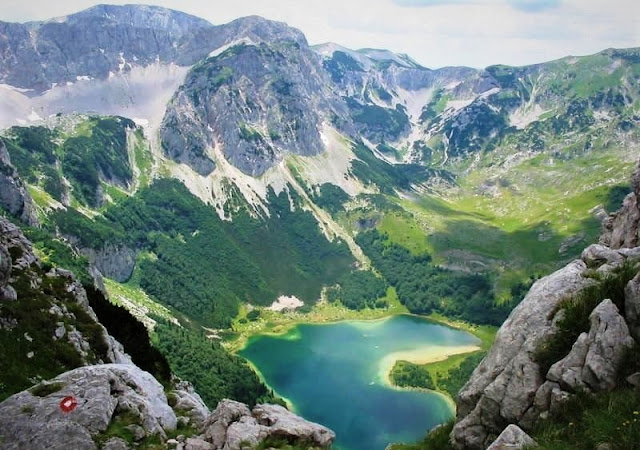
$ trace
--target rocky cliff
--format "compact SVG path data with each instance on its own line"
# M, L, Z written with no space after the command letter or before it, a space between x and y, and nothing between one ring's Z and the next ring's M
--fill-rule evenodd
M145 66L155 62L192 64L205 55L201 51L197 56L180 50L198 29L214 27L205 20L167 9L149 6L122 6L100 5L76 14L47 21L22 24L0 22L0 82L10 85L42 92L58 84L73 83L86 78L106 79L113 74L129 71L133 66Z
M37 213L33 201L17 171L11 162L10 157L4 142L0 139L0 206L12 215L19 218L27 225L36 226L38 225Z
M312 447L329 447L335 436L329 429L306 421L277 405L258 405L252 411L244 404L225 399L212 414L189 383L177 379L165 380L164 386L152 375L133 364L120 343L115 340L100 323L89 303L87 292L70 271L46 266L36 255L31 243L14 224L0 216L0 359L12 362L4 365L0 377L0 436L0 449L126 449L149 445L186 450L209 449L242 449L246 443L277 445L284 442Z
M333 122L346 122L348 115L344 101L333 91L319 58L309 47L302 33L281 23L268 21L260 18L248 18L235 25L239 34L231 45L223 46L191 69L184 83L170 102L161 129L162 146L167 156L189 165L200 174L207 175L215 168L213 148L219 149L226 159L246 174L258 176L282 160L285 154L314 155L324 151L323 127ZM347 123L342 123L342 128L349 129Z
M70 271L48 267L39 260L30 243L17 226L0 217L0 335L2 360L13 362L5 366L0 377L1 398L31 385L39 380L46 379L70 369L89 364L130 362L121 345L111 337L99 322L89 303L85 289Z
M636 246L639 232L637 198L640 193L640 171L636 171L632 181L633 191L626 198L622 209L605 221L601 244L592 245L583 251L581 258L552 274L537 281L499 330L494 345L459 394L457 420L451 438L457 448L485 449L506 426L516 425L525 430L531 430L537 422L558 410L560 405L579 392L599 392L613 390L619 383L619 376L627 350L636 346L639 337L640 247Z

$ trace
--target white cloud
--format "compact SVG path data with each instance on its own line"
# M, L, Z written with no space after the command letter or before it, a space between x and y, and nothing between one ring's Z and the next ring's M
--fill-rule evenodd
M394 51L407 53L426 66L465 65L480 67L497 63L520 65L554 59L570 54L578 55L593 53L609 47L627 47L640 46L640 2L636 0L324 0L320 2L293 0L235 0L231 2L219 0L158 0L155 4L188 12L218 24L227 22L241 16L254 14L286 22L302 30L312 44L331 41L353 48L369 47L388 48ZM0 19L19 21L43 19L68 14L98 3L91 0L67 0L60 2L37 0L2 0L3 5ZM131 3L131 0L117 0L112 3Z

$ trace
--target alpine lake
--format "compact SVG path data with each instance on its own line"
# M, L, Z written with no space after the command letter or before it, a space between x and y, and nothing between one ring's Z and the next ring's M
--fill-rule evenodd
M333 447L342 450L383 450L388 444L396 442L414 442L423 438L430 429L452 418L455 413L454 405L451 399L439 393L426 390L398 388L390 384L388 374L397 360L425 363L442 360L451 355L474 351L480 344L480 340L468 332L453 328L411 315L396 315L381 320L369 321L345 321L326 324L298 324L282 335L262 334L252 336L239 354L251 363L269 387L286 400L293 411L306 419L329 427L337 434Z

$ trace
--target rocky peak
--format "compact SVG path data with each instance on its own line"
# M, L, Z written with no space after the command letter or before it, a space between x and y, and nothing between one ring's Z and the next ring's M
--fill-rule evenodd
M63 23L84 25L88 21L101 20L100 26L129 26L135 28L151 28L168 32L176 38L180 38L194 29L212 27L211 23L201 18L177 11L157 6L143 5L116 5L100 4L74 14L65 17L57 18L44 22L29 23L33 26L42 25L49 23Z
M333 91L317 56L308 46L297 30L286 28L292 40L282 40L288 34L278 32L284 25L257 18L250 18L232 25L242 28L250 25L262 35L269 37L269 33L277 31L278 41L254 43L250 39L251 33L242 35L244 39L199 63L189 72L184 83L170 102L161 129L162 146L166 154L173 159L188 164L201 175L207 175L216 167L214 149L219 150L230 163L249 175L258 176L282 160L286 153L313 155L324 151L322 136L323 126L340 118L345 119L347 115L344 103Z
M190 65L206 55L209 49L199 47L199 52L184 52L180 50L197 30L214 27L206 21L183 13L162 8L136 5L117 6L111 5L99 5L76 14L43 22L23 24L0 22L0 46L3 50L0 59L0 82L21 88L32 89L38 92L46 91L54 85L93 79L106 79L115 74L129 71L134 66L145 66L155 63L178 63Z

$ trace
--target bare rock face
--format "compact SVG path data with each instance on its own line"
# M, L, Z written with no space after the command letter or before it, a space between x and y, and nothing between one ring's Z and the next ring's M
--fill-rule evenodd
M325 150L322 138L323 125L339 119L349 123L346 103L331 88L330 80L322 66L319 57L309 47L304 37L299 31L280 23L258 18L249 18L239 22L247 25L239 26L235 44L220 53L205 59L191 69L183 84L169 103L160 133L164 153L172 159L188 165L201 175L208 175L215 169L217 160L222 157L246 174L259 176L282 160L286 154L315 155Z
M48 382L44 382L31 389L14 395L0 404L0 449L46 448L67 449L96 449L92 437L106 430L114 417L125 411L137 418L146 435L166 436L165 430L176 429L176 416L168 404L161 384L148 373L133 365L108 364L82 367L65 373ZM61 408L61 401L68 396L73 397L78 404L71 412L64 412Z
M539 280L534 284L526 297L512 312L507 320L499 330L494 344L487 356L474 371L469 381L458 394L458 422L453 429L452 439L459 448L483 449L510 423L518 423L533 404L536 393L544 381L534 355L538 345L555 331L553 314L560 300L594 282L581 275L587 267L583 261L576 260L560 270Z
M258 405L251 412L245 404L229 400L222 400L206 422L204 436L207 441L212 443L215 450L241 450L245 445L256 446L261 442L269 438L281 438L292 443L304 443L308 445L326 448L330 446L335 438L335 434L330 430L320 425L307 421L278 405Z
M0 139L0 208L4 209L10 214L30 226L38 226L38 220L35 205L22 180L12 164L4 142Z
M182 381L182 382L177 383L176 388L173 392L175 396L175 403L173 407L176 411L180 411L189 419L189 423L200 429L202 429L210 414L209 410L199 395L190 383Z
M132 274L135 266L135 261L137 253L136 251L126 246L119 246L107 245L100 249L84 248L79 249L80 253L87 258L91 265L96 267L101 274L120 282L124 282L128 281Z
M640 206L638 202L640 195L640 165L631 179L632 191L624 200L622 207L619 211L612 215L603 222L603 232L599 242L614 249L626 247L635 247L639 245L640 241Z
M498 437L486 450L520 450L526 448L532 447L538 444L526 433L522 429L515 425L512 424L505 428L505 429Z
M635 340L640 342L640 274L630 281L625 288L625 314L627 322L629 326L631 335Z
M612 301L607 299L600 303L593 311L590 316L591 326L589 333L582 333L567 356L553 365L546 376L548 380L559 383L563 389L573 392L581 390L596 391L609 390L615 387L617 370L626 350L634 345L634 341L629 334L629 330L625 321Z

